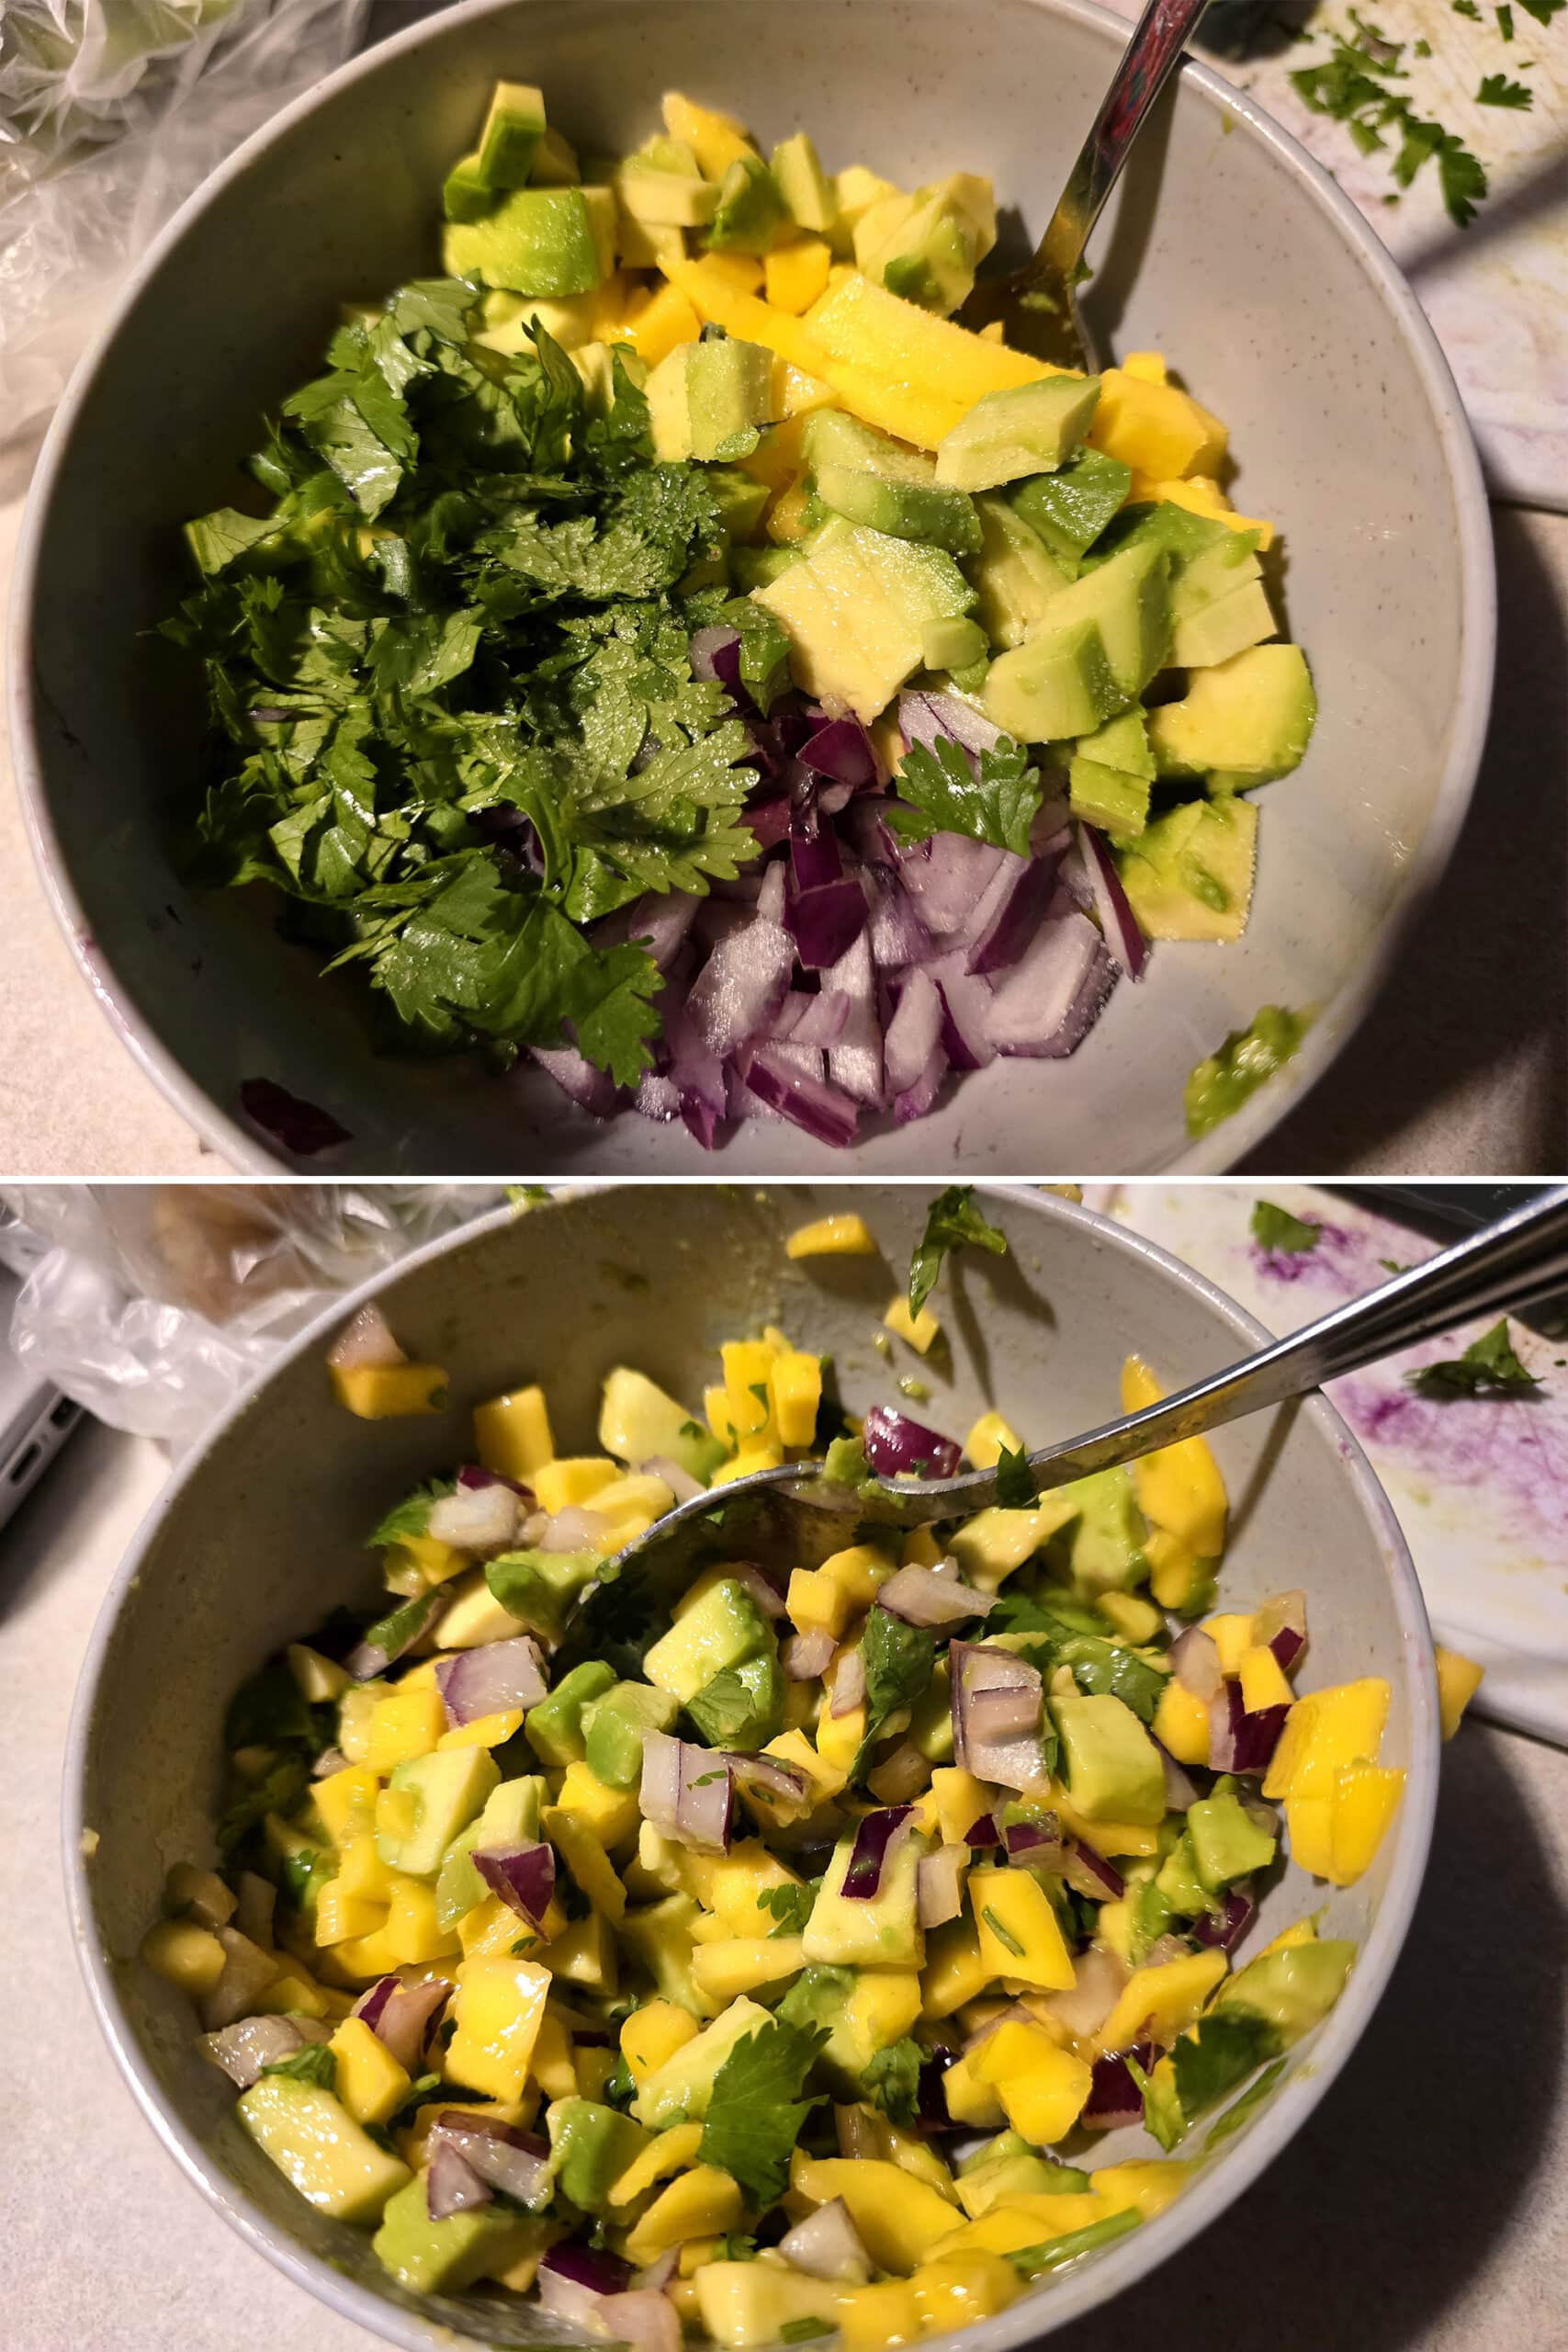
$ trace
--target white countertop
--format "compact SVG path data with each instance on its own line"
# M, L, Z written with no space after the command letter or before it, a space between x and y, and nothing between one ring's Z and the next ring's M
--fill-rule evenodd
M1505 506L1494 508L1501 594L1497 693L1487 752L1471 817L1448 875L1393 981L1331 1076L1246 1165L1251 1173L1534 1175L1568 1166L1568 1001L1562 986L1562 911L1568 890L1568 516ZM9 1176L181 1176L215 1173L215 1162L126 1050L100 1011L51 916L26 842L0 714L0 1169ZM19 463L6 480L0 452L0 607L5 605L20 514Z
M1355 2060L1299 2139L1224 2222L1109 2311L1052 2339L1054 2352L1556 2352L1568 2333L1568 1754L1471 1722L1447 1754L1432 1867L1404 1961ZM86 1425L0 1540L0 2008L8 2024L0 2079L0 2296L6 2352L370 2352L375 2340L313 2302L243 2245L182 2179L131 2103L91 2018L66 1927L58 1843L60 1775L73 1688L103 1591L164 1469L153 1445Z

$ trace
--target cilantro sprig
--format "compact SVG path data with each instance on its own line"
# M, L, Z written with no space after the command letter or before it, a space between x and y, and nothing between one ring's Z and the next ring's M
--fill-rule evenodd
M1506 1317L1455 1358L1434 1363L1406 1375L1409 1385L1421 1395L1442 1401L1462 1396L1533 1394L1541 1385L1540 1376L1529 1373L1513 1347Z
M1249 1221L1250 1232L1260 1247L1270 1252L1292 1255L1303 1254L1315 1249L1321 1238L1322 1227L1316 1223L1298 1217L1289 1211L1269 1201L1259 1199L1255 1204Z
M723 2061L716 2075L699 2150L699 2160L729 2173L754 2203L765 2207L779 2199L788 2185L790 2156L810 2111L821 2100L802 2095L816 2058L829 2037L829 2030L787 2022L778 2017L742 2039Z
M897 785L901 800L887 804L885 820L902 840L923 842L939 831L951 831L1028 856L1030 850L1030 829L1043 799L1039 776L1023 746L1007 736L977 756L978 774L964 746L942 735L932 749L915 744L905 755Z
M1006 1255L1008 1240L975 1204L972 1185L954 1185L944 1190L931 1204L922 1238L911 1259L908 1295L911 1316L918 1317L933 1289L945 1256L953 1250L964 1245L980 1248L994 1255Z
M1351 8L1348 32L1330 33L1331 53L1327 60L1292 71L1288 78L1309 109L1345 124L1361 154L1389 150L1391 173L1399 189L1408 189L1427 164L1435 163L1443 205L1457 227L1467 227L1488 192L1486 170L1459 135L1418 115L1408 94L1393 85L1408 78L1402 64L1406 44L1393 40ZM1452 0L1460 13L1481 17L1473 0Z

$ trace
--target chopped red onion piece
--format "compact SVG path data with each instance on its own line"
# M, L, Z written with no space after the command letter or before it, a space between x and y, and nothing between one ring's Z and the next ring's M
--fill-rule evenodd
M739 631L731 627L715 624L697 629L690 639L688 654L693 677L703 683L719 683L735 695L740 691L739 660L741 641Z
M955 2122L950 2114L945 2097L944 2077L958 2053L949 2051L935 2052L922 2064L919 2073L917 2112L919 2124L926 2135L970 2131L974 2127Z
M913 1807L899 1804L870 1813L861 1818L840 1892L845 1899L874 1900L879 1892L889 1853L899 1834L913 1823Z
M761 1104L799 1125L821 1143L845 1148L855 1141L859 1115L857 1105L838 1089L790 1070L780 1057L780 1049L763 1048L749 1055L740 1072L747 1089Z
M758 916L717 943L686 996L686 1012L699 1036L714 1054L722 1057L768 1031L787 991L795 959L795 944L781 924Z
M915 1085L940 1043L942 1021L942 1002L936 986L927 971L918 968L907 974L894 1015L887 1024L884 1043L887 1090L899 1094Z
M1056 864L1043 860L1021 865L1019 873L1005 873L967 956L967 968L972 973L985 976L1015 967L1041 928L1055 886Z
M824 1628L815 1627L795 1634L784 1643L781 1651L781 1662L786 1679L796 1681L820 1680L831 1663L836 1645L833 1635Z
M729 1758L652 1729L645 1735L639 1806L644 1817L664 1835L700 1849L723 1852L728 1849L733 1797L732 1771Z
M917 1872L919 1926L929 1929L958 1917L962 1910L964 1872L970 1856L963 1847L944 1845L919 1860Z
M379 1306L369 1304L358 1310L340 1332L326 1359L330 1367L342 1371L367 1368L388 1368L404 1363L409 1360L392 1334Z
M876 756L870 735L860 720L846 717L829 720L800 746L798 758L808 770L860 790L879 781Z
M1010 851L951 832L941 832L918 849L900 854L899 879L914 901L923 922L931 933L945 937L960 932L1000 871L1016 869L1022 865Z
M1130 2055L1145 2073L1153 2065L1157 2054L1153 2044L1142 2043L1126 2052L1111 2053L1099 2058L1093 2065L1089 2096L1078 2118L1085 2129L1102 2131L1142 2122L1144 2115L1143 2098L1125 2061Z
M216 1984L201 1998L200 2016L203 2028L211 2033L254 2013L265 1989L277 1975L276 1956L260 1948L234 1928L225 1924L213 1931L224 1951L224 1965Z
M789 876L792 894L800 894L839 881L842 874L842 855L838 835L832 827L818 824L809 814L795 820L790 834Z
M380 1977L356 2002L352 2014L360 2018L411 2075L416 2075L453 1988L444 1979L434 1978L421 1984L408 1984L396 1975Z
M601 2333L605 2301L626 2292L631 2267L609 2252L591 2249L580 2244L569 2243L552 2246L542 2259L537 2276L538 2297L543 2308L592 2333Z
M784 1597L766 1569L758 1563L747 1560L726 1563L726 1574L741 1584L762 1614L772 1620L781 1619L785 1613Z
M348 1761L342 1750L334 1746L321 1751L310 1769L312 1780L326 1778L345 1767ZM243 1923L240 1922L243 1932L251 1932L243 1928Z
M864 1416L862 1441L868 1466L880 1476L908 1475L945 1478L956 1476L963 1453L957 1442L886 1407L873 1406Z
M977 754L994 748L1002 738L1002 731L980 711L957 694L937 691L904 693L898 699L897 722L907 742L931 749L940 736L948 736L963 745L977 773Z
M866 1696L865 1661L863 1649L858 1645L842 1655L834 1675L829 1702L829 1715L840 1719L863 1705Z
M665 2293L654 2290L638 2290L606 2298L600 2306L599 2320L604 2329L634 2348L632 2352L681 2352L682 2338L681 2321L674 2305Z
M779 2252L793 2268L816 2278L863 2284L871 2278L870 2260L843 2199L835 2198L823 2204L788 2232L779 2243Z
M1229 1952L1239 1942L1257 1914L1258 1905L1249 1880L1235 1883L1225 1893L1223 1910L1218 1917L1205 1912L1193 1923L1190 1931L1194 1940L1201 1946Z
M1065 1876L1068 1885L1075 1892L1097 1901L1120 1901L1125 1893L1125 1883L1120 1872L1083 1840L1075 1840L1069 1845Z
M510 1908L537 1929L543 1925L553 1894L555 1880L555 1854L550 1845L543 1840L492 1849L473 1850L470 1859L486 1885Z
M622 944L640 944L661 972L668 970L687 937L703 901L694 894L679 889L660 893L649 892L624 910L618 910L594 928L592 935L596 949Z
M691 1500L706 1490L701 1481L671 1457L656 1455L648 1458L637 1465L641 1473L660 1477L670 1487L676 1503Z
M594 1117L605 1120L614 1115L617 1106L617 1091L612 1079L594 1066L574 1046L556 1048L529 1047L525 1049L568 1097Z
M985 1615L995 1606L997 1596L983 1594L963 1581L955 1573L912 1565L900 1568L879 1588L875 1604L912 1625L934 1627L961 1622L966 1618Z
M863 864L859 875L870 911L870 939L874 962L882 972L897 971L922 961L932 952L931 936L893 872L877 862Z
M985 1850L1003 1846L1005 1842L997 1820L991 1813L986 1813L979 1815L965 1833L964 1842L973 1849Z
M1211 1769L1241 1776L1260 1775L1268 1770L1291 1708L1285 1702L1252 1712L1246 1711L1238 1683L1225 1682L1222 1695L1209 1705Z
M287 2057L302 2046L306 2037L296 2021L283 2016L261 2015L241 2019L202 2038L206 2056L221 2068L241 2089L247 2089L258 2079L264 2068Z
M493 2118L462 2108L444 2109L432 2127L429 2144L433 2159L438 2147L452 2147L482 2183L535 2210L547 2203L554 2190L548 2143Z
M543 1701L547 1689L538 1645L531 1635L523 1635L454 1653L437 1660L434 1676L452 1727L458 1727L492 1714L518 1709L525 1711Z
M715 1148L718 1126L728 1114L724 1071L719 1058L708 1050L687 1015L677 989L665 989L660 1001L664 1042L671 1055L669 1074L680 1089L682 1122L704 1148Z
M277 1890L272 1882L247 1869L240 1874L232 1925L248 1939L263 1948L274 1941L274 1925Z
M1180 1764L1160 1742L1156 1740L1155 1745L1159 1754L1165 1782L1166 1803L1168 1810L1184 1812L1198 1800L1197 1787Z
M1300 1589L1292 1589L1265 1601L1255 1615L1254 1639L1258 1644L1269 1648L1282 1672L1290 1675L1299 1661L1308 1640L1305 1596Z
M522 1501L529 1502L533 1500L532 1489L480 1464L467 1464L459 1467L457 1476L457 1486L461 1489L475 1491L495 1487L506 1487Z
M679 2273L679 2247L670 2247L652 2263L634 2273L636 2289L662 2291Z
M584 1506L568 1506L550 1517L537 1540L537 1548L549 1553L563 1554L596 1549L610 1530L611 1521Z
M956 951L933 962L929 967L943 1001L942 1044L953 1069L968 1070L989 1066L997 1057L997 1048L990 1039L988 1027L993 993L989 981L967 974L964 951Z
M504 1551L513 1544L520 1517L519 1497L509 1485L494 1483L477 1488L460 1487L450 1496L442 1498L432 1507L427 1522L427 1533L434 1540L479 1554Z
M1198 1627L1189 1627L1171 1644L1168 1661L1179 1685L1206 1704L1218 1697L1224 1684L1219 1651L1213 1638Z
M801 966L807 970L824 970L837 964L866 926L866 900L858 882L851 876L800 890L787 905L785 919Z
M923 1117L931 1110L948 1072L948 1057L940 1040L933 1047L926 1065L912 1085L896 1095L894 1105L895 1124L902 1125Z
M1119 1956L1104 1948L1091 1944L1074 1959L1075 1982L1070 1989L1046 1996L1041 2005L1077 2039L1084 2041L1097 2035L1111 2012L1131 1972Z
M766 1812L770 1800L779 1800L791 1804L798 1804L809 1795L810 1779L803 1770L784 1764L768 1755L730 1752L728 1758L736 1785L758 1797Z
M1038 1729L1043 1715L1043 1688L1041 1673L1010 1652L956 1641L950 1645L954 1761L987 1781L1021 1790L1041 1779L1043 1756ZM976 1715L976 1704L985 1701L993 1718L1000 1714L1012 1728L989 1735L984 1728L986 1707ZM1032 1708L1032 1728L1023 1727L1024 1709Z
M1138 981L1147 960L1147 944L1122 886L1111 847L1098 829L1079 822L1076 829L1076 841L1089 883L1093 910L1110 954L1132 981Z
M426 2201L430 2220L439 2222L459 2212L472 2210L492 2201L493 2190L471 2167L457 2146L450 2143L433 2139L426 2181Z
M1084 914L1069 910L1045 920L1024 955L998 985L987 1018L987 1034L992 1044L1002 1055L1060 1058L1071 1054L1094 1023L1114 983L1117 971L1095 927Z
M673 1080L652 1071L645 1071L639 1080L631 1102L634 1111L650 1121L668 1123L679 1116L681 1098L680 1090Z
M804 1007L788 1034L790 1042L827 1050L842 1036L852 1008L848 994L841 989L825 986L818 994L803 1000Z
M1059 1825L1053 1815L1049 1829L1043 1823L1027 1822L1006 1824L1004 1831L1004 1841L1009 1860L1024 1867L1066 1871L1068 1860L1068 1848L1060 1834Z
M849 1095L874 1108L882 1107L884 1088L883 1038L875 1007L875 978L868 938L863 930L839 961L824 976L823 988L846 997L849 1005L845 1023L835 1044L829 1050L829 1078Z
M905 1803L919 1795L929 1783L931 1773L930 1762L911 1741L906 1739L867 1776L867 1788L882 1805L891 1805Z

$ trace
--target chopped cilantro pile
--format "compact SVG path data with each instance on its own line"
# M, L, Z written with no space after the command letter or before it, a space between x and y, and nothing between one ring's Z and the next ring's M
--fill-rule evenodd
M1417 114L1408 94L1394 85L1409 78L1402 63L1407 44L1394 41L1351 7L1348 32L1331 33L1332 55L1325 62L1292 71L1290 83L1311 110L1345 123L1363 155L1392 147L1390 169L1399 189L1408 189L1427 164L1435 162L1443 205L1456 226L1466 227L1489 191L1486 170L1459 135ZM1455 0L1456 7L1479 18L1480 9Z
M191 525L187 537L204 581L164 630L204 662L215 729L211 771L186 840L192 877L209 884L267 880L297 902L296 929L341 964L359 964L378 991L395 1040L428 1051L490 1040L501 1057L572 1038L590 1061L626 1086L649 1066L660 974L637 944L596 942L583 927L653 889L702 891L759 853L740 809L755 779L750 738L720 685L693 677L687 639L721 600L683 592L722 547L723 469L653 461L646 403L617 357L608 412L596 415L571 362L542 332L532 353L503 358L469 342L473 289L459 280L405 286L379 316L342 325L329 345L327 371L290 397L251 470L276 503L264 520L228 508ZM777 667L782 646L752 646L752 673Z

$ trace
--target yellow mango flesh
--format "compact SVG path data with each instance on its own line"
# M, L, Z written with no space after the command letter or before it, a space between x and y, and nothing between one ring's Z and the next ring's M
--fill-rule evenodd
M1087 2101L1092 2083L1092 2070L1075 2055L1059 2046L1043 2028L1009 2019L986 2040L976 2054L976 2073L997 2088L1010 2125L1036 2146L1050 2145L1064 2138L1073 2126Z
M448 2079L498 2099L521 2098L551 1984L549 1972L527 1960L497 1956L464 1962L452 2010L457 2028L447 2049L444 2070Z
M1075 1981L1074 1966L1053 1906L1038 1881L1029 1872L990 1866L970 1871L968 1895L981 1958L989 1977L1021 1981L1045 1990L1071 1990Z
M1484 1668L1439 1644L1435 1648L1442 1736L1445 1741L1454 1736L1466 1707L1483 1678Z
M875 2159L809 2159L797 2150L792 2166L792 2188L813 2206L842 2198L872 2262L879 2268L907 2275L953 2227L953 2207L937 2191L894 2164Z

